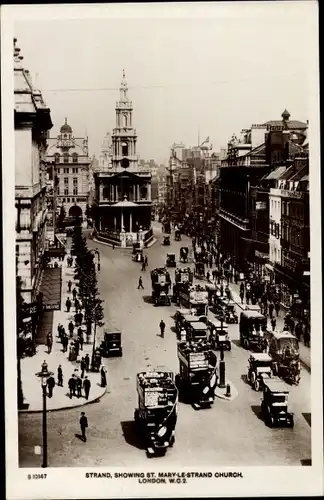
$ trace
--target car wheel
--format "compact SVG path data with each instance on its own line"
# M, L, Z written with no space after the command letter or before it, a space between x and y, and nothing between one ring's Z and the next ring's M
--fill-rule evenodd
M248 341L249 340L245 339L243 341L243 347L246 349L250 348L249 347Z
M249 369L247 373L247 379L249 383L251 380L250 371Z
M257 393L260 389L260 384L259 380L256 379L254 385L254 389Z
M292 415L290 421L289 425L292 429L294 426L294 419Z
M169 444L170 442L170 447L173 447L175 442L175 437L173 436L171 436Z
M274 417L270 415L269 419L269 423L271 428L274 427L275 423Z
M251 375L251 382L254 387L256 380L256 376L255 372L252 372Z
M137 424L139 421L139 412L137 408L134 413L134 420Z
M231 344L229 344L228 347L228 351L231 351Z
M275 364L274 362L272 371L274 376L277 376L278 374L278 368L276 362Z

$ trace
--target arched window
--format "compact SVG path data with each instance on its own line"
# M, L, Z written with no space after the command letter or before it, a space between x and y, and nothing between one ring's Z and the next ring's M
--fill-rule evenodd
M64 153L64 163L68 163L69 161L69 154L68 153Z
M128 156L128 146L127 142L122 142L122 155L124 156Z
M72 159L73 163L78 163L78 155L77 153L73 153L72 155Z
M55 156L55 163L59 163L60 161L60 154L59 153L55 153L54 158Z

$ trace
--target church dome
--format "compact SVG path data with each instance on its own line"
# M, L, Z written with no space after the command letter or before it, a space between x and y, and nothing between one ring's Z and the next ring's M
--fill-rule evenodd
M282 114L283 115L281 115L284 121L288 121L290 116L290 113L286 110L288 109L285 109Z
M67 118L65 118L65 122L62 126L60 130L61 133L67 133L71 134L72 133L72 129L67 123Z

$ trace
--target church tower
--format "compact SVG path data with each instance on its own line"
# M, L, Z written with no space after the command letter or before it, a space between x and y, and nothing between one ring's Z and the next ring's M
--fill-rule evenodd
M125 72L123 69L123 76L120 88L120 100L116 102L116 126L113 130L112 137L112 168L115 172L119 172L128 169L129 171L136 170L138 159L136 153L136 146L137 138L136 129L133 128L133 112L132 101L129 100L128 95L128 88L125 76Z

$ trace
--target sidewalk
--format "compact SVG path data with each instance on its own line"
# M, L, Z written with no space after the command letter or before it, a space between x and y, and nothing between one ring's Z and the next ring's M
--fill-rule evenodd
M311 350L308 346L307 348L301 340L299 343L300 360L309 373L311 370ZM242 305L239 293L240 286L234 283L230 283L230 287L232 294L234 302L244 311L248 307L244 299ZM279 317L275 316L277 321L276 325L276 329L282 331L284 327L284 317L286 312L281 308L279 312ZM269 317L267 318L268 324L268 329L272 331L272 328Z
M81 406L95 401L101 398L107 390L100 386L100 373L94 373L90 372L86 373L91 383L91 387L88 401L83 395L80 399L74 396L70 400L68 385L68 381L76 368L79 368L80 363L80 359L88 353L91 360L92 346L91 342L88 344L84 343L83 350L80 350L77 361L71 363L68 359L68 351L63 354L62 345L58 336L57 327L60 322L63 325L68 335L68 324L71 319L74 321L75 310L72 306L70 313L66 312L65 303L68 296L73 296L67 292L68 288L67 284L70 278L74 284L74 268L67 268L66 257L62 263L62 292L61 311L54 311L53 326L53 343L51 355L47 353L47 347L43 345L37 346L37 352L34 356L21 359L21 374L25 409L19 411L28 412L37 412L42 410L42 391L40 378L34 375L41 370L41 366L44 360L47 362L49 371L53 371L56 384L53 391L53 398L47 398L47 410L57 410L61 409ZM59 364L61 364L63 373L63 387L57 386L57 369ZM74 337L77 333L76 327L74 331Z

